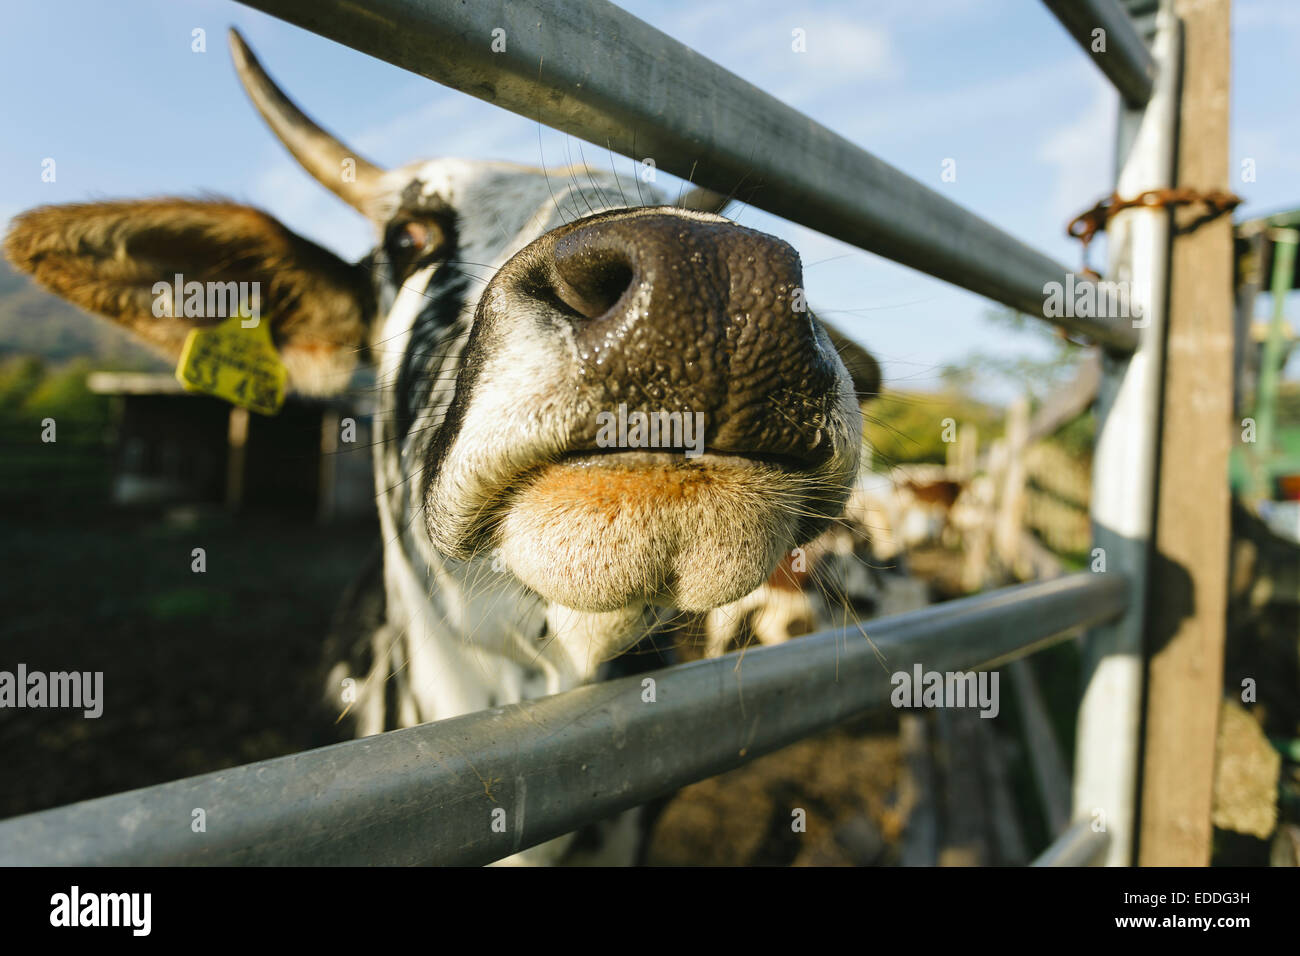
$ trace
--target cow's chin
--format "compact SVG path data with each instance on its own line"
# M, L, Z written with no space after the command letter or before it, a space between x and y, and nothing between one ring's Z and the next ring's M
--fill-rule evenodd
M811 476L774 463L710 454L691 459L676 455L628 452L568 458L538 470L514 489L498 529L504 562L517 577L548 600L579 610L608 611L640 602L668 605L687 611L704 611L738 599L761 585L783 554L813 535L825 521L816 514L834 495L808 493L819 483Z

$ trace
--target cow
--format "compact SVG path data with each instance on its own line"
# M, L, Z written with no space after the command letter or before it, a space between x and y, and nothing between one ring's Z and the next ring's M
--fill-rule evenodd
M211 316L160 317L154 287L179 275L198 281L258 283L262 314L293 389L312 396L346 390L361 366L372 368L378 395L374 465L383 550L371 629L332 672L332 687L350 687L347 707L359 737L512 703L577 687L675 612L706 613L755 591L792 549L817 537L840 514L858 470L862 439L860 401L879 389L879 370L871 356L803 307L800 258L790 245L721 216L723 197L694 189L674 204L639 181L588 168L550 170L500 162L439 158L385 170L359 156L303 113L272 81L236 30L229 38L239 79L256 109L302 168L374 224L377 245L352 264L254 208L216 198L93 202L36 208L14 218L4 244L8 259L48 289L124 327L175 362L192 327L212 325ZM674 416L703 423L696 451L599 440L612 415ZM567 850L564 837L523 854L516 862L554 862Z

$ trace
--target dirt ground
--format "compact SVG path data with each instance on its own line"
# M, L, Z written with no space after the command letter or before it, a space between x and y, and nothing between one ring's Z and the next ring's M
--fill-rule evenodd
M670 800L652 827L645 862L652 866L714 865L725 866L863 866L896 864L907 810L900 798L899 778L900 758L896 722L891 719L845 726L805 740L732 771L683 789Z
M7 555L0 581L0 668L103 671L103 714L87 720L78 712L50 709L0 709L0 818L334 743L338 733L319 703L324 684L320 644L338 596L374 542L371 529L277 524L270 518L234 522L222 516L186 521L108 511L83 515L80 521L50 514L8 513L0 522ZM207 573L193 573L191 551L205 548Z

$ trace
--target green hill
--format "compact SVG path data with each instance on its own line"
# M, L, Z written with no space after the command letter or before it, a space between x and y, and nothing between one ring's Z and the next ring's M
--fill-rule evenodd
M78 358L88 359L98 367L163 369L166 365L151 352L136 343L129 335L105 320L93 317L43 290L31 280L0 260L0 359L22 356L36 356L55 364Z

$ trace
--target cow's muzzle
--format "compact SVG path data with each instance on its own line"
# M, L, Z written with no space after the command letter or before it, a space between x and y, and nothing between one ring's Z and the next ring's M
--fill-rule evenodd
M787 243L708 214L653 208L600 213L560 227L531 242L499 269L480 297L451 405L427 470L426 525L435 547L454 557L472 557L498 547L507 567L528 587L568 608L605 612L646 601L700 611L732 602L762 584L785 552L813 538L840 511L858 466L862 423L851 380L826 330L804 306L799 257Z
M800 257L787 243L714 216L645 209L599 214L557 229L538 239L498 271L482 300L485 311L501 304L513 310L550 312L570 326L579 391L594 409L690 414L704 424L704 445L712 453L766 457L814 466L832 453L823 426L830 407L838 399L836 370L804 302ZM574 452L597 448L599 425L594 418L570 436Z

